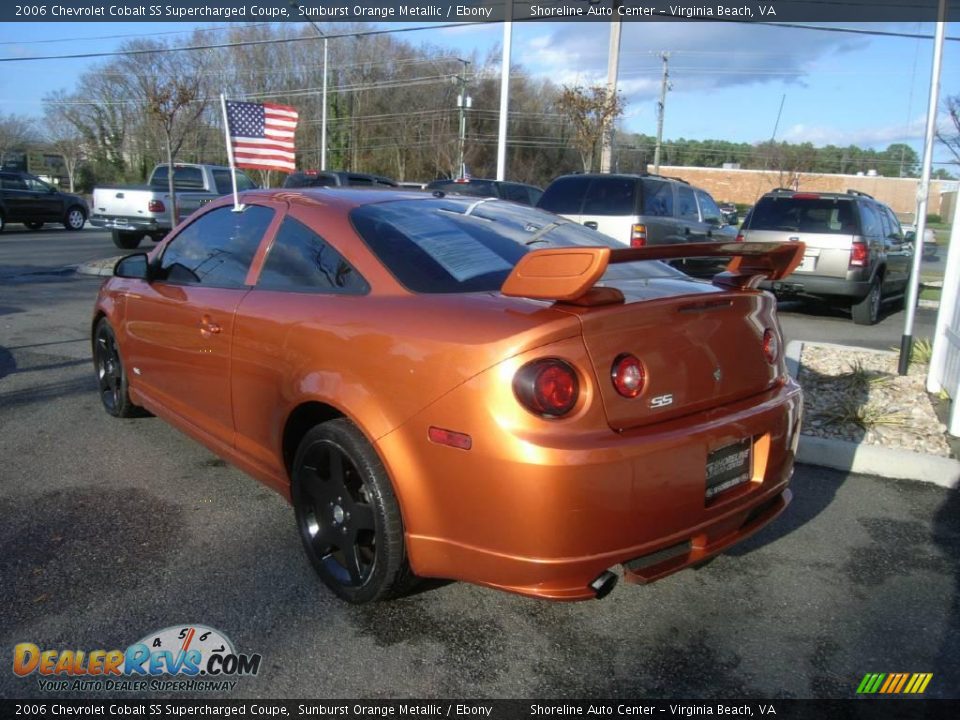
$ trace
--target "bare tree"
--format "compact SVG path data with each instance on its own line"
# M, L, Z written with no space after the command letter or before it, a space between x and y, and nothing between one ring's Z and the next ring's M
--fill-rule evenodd
M624 106L622 96L618 93L609 95L605 86L597 85L588 88L564 86L556 103L557 109L574 127L573 144L580 154L584 172L592 172L597 164L599 144L605 128L616 121L623 113Z
M36 140L36 133L34 129L34 123L27 117L10 114L8 115L0 115L0 167L2 167L5 154L14 149L22 147L28 143Z
M960 95L953 95L945 98L944 105L948 116L951 122L948 127L942 127L937 130L937 138L952 154L958 163L960 163Z
M85 156L83 137L64 112L61 106L53 105L46 105L44 109L44 133L45 139L51 150L62 156L65 170L68 177L70 192L74 192L76 187L76 179L78 166Z

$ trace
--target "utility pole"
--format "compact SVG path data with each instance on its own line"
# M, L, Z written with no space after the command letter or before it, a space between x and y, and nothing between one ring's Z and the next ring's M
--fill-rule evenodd
M459 141L458 164L458 176L462 178L466 175L464 161L466 126L466 110L471 107L472 103L471 99L467 94L468 79L467 74L469 61L458 58L456 59L463 64L463 71L461 75L455 76L454 81L458 86L458 90L457 105L459 109Z
M607 100L611 103L617 92L618 69L621 34L621 24L617 8L622 4L620 0L613 0L612 7L615 19L611 21L608 56ZM610 118L602 130L601 173L611 173L613 147L614 120Z
M660 56L663 66L660 98L658 104L657 134L654 158L654 173L659 174L662 140L663 126L665 110L666 94L670 88L668 64L670 55L670 52L662 52Z
M308 21L318 35L323 38L323 78L322 101L321 136L320 141L320 170L326 170L327 132L327 103L328 81L328 38L320 29L318 25L312 21ZM289 0L291 6L296 8L300 7L298 0Z

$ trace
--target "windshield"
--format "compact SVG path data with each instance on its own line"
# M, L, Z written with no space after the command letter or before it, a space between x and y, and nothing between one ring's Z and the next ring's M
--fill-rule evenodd
M504 201L446 197L426 200L403 200L364 205L353 210L349 215L357 232L383 263L406 288L418 293L454 293L498 290L521 257L531 250L578 245L624 248L622 244L600 233L546 212ZM609 266L601 281L685 276L662 263L647 261Z

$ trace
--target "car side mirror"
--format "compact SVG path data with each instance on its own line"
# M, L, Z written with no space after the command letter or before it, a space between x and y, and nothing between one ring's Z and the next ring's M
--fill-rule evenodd
M915 241L916 235L915 231L908 231L904 233L903 242L906 243L911 243Z
M135 253L122 258L115 264L113 274L117 277L132 279L150 280L150 268L148 255L145 253Z

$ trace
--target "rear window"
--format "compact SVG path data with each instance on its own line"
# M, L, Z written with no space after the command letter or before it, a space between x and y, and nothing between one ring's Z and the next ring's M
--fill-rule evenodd
M749 219L749 230L759 230L786 231L825 234L860 234L853 201L842 198L798 198L797 197L765 197L760 200L751 212Z
M174 172L174 188L186 190L204 190L204 183L201 169L196 167L175 167ZM152 186L166 187L168 183L168 170L167 166L158 166L155 170L150 181Z
M630 216L636 214L636 192L638 184L634 178L603 177L594 179L589 188L584 203L582 213L586 215L607 216Z
M579 215L590 178L582 176L570 176L556 179L548 186L537 203L537 207L554 213L572 215Z
M483 197L497 197L496 189L493 182L485 180L473 180L458 183L453 180L447 181L435 181L427 185L427 190L438 190L447 193L455 193Z
M496 292L522 256L531 250L576 245L624 248L617 241L583 226L519 204L494 200L471 201L466 199L446 197L423 200L401 200L360 206L349 214L357 233L405 288L418 293ZM656 262L623 263L609 268L602 280L644 278L678 274L666 265Z

